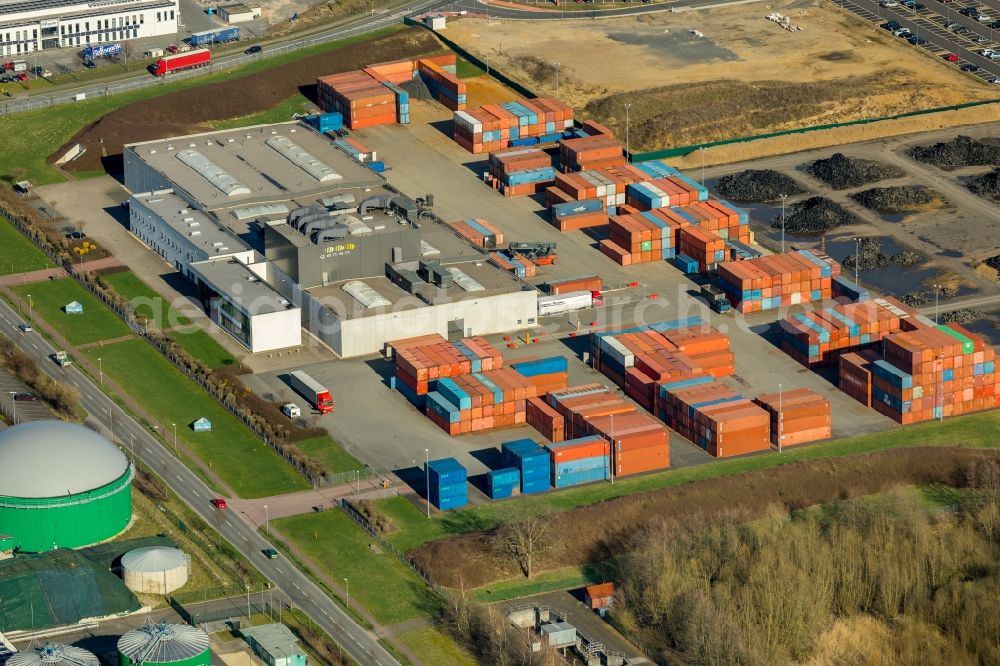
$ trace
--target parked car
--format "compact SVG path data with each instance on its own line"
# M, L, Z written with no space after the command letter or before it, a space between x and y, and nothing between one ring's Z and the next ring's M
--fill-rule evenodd
M253 54L262 52L262 47L259 45L253 45L246 49L245 52L247 54Z
M970 16L974 14L978 14L978 10L973 7L965 7L959 11L960 14L966 16Z
M1000 84L1000 77L993 77L989 79L989 83L996 85L996 84Z
M880 0L880 6L886 8L890 8L899 6L899 3L894 0Z
M39 397L31 393L23 392L18 392L13 397L15 401L37 401Z
M78 230L74 230L66 233L65 236L70 239L81 239L86 237L86 233Z
M950 30L951 29L959 25L956 21L946 20L943 24L945 28Z
M975 72L980 71L981 68L977 65L969 63L971 64L965 64L960 67L961 71L970 72Z
M953 53L945 53L942 57L949 62L958 62L960 59L960 57Z
M912 36L908 41L912 44L918 46L924 45L930 42L926 39L919 36Z
M895 20L891 20L881 24L880 28L890 31L900 28L900 24Z
M975 16L976 20L982 23L989 23L993 21L991 17L985 14L979 14Z
M180 52L180 47L176 45L171 45L165 48L168 53L175 54Z
M220 498L214 498L210 502L215 508L220 510L227 509L228 505L225 499Z
M266 548L261 551L267 558L272 560L277 559L279 554L277 550L273 548Z
M34 331L33 330L33 326L27 323L23 323L18 326L18 327L21 331L26 333Z
M983 36L979 36L976 40L977 43L986 43L990 41L989 38Z

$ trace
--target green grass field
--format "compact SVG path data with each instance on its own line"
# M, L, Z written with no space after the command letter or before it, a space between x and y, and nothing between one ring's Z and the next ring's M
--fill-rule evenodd
M238 364L238 360L203 330L196 328L171 331L170 336L187 352L213 369Z
M54 266L47 256L16 229L7 219L0 217L0 275L8 275L49 268Z
M171 424L176 423L178 440L204 461L241 497L254 498L307 489L309 484L271 449L256 438L246 427L199 387L185 376L143 340L136 339L87 350L87 354L93 359L101 356L104 374L116 382L159 421L168 443L172 442L173 430ZM212 432L194 434L189 425L202 416L212 421Z
M27 304L29 298L35 316L40 316L67 339L70 344L78 345L116 338L130 334L128 327L87 290L71 278L62 278L57 280L47 281L12 287ZM73 301L79 301L83 306L83 314L66 314L61 308Z
M309 438L293 444L305 453L322 461L329 473L335 473L359 470L365 467L358 460L348 453L336 442L328 436Z
M325 572L335 580L349 579L351 599L361 603L380 624L393 624L427 615L429 593L423 582L389 552L375 553L368 547L373 539L340 510L328 510L321 513L313 513L272 520L271 524L314 561L324 566Z
M291 121L294 113L303 113L310 108L315 108L314 104L301 94L297 94L269 110L256 114L210 123L211 126L217 129L226 129L263 124Z
M477 661L449 637L436 628L427 626L398 635L398 640L405 644L423 664L447 664L451 666L476 666Z
M193 88L269 69L275 66L334 49L344 45L366 41L400 30L403 26L395 26L382 30L263 59L241 67L188 80L176 81L115 96L95 98L56 106L36 112L11 114L0 118L0 136L4 137L4 146L0 153L0 175L13 173L14 169L24 169L23 177L38 185L49 184L64 181L62 175L47 163L46 159L81 129L112 110L136 101L187 88Z
M577 588L604 582L612 578L614 568L606 563L598 565L574 566L540 573L527 582L523 577L491 584L475 590L474 597L480 601L491 603L540 594L551 591Z
M492 528L510 514L527 508L539 511L563 511L635 493L677 486L710 478L729 476L749 471L762 470L799 461L855 454L908 446L957 446L991 448L1000 447L1000 409L987 412L920 424L826 443L787 449L781 454L774 452L734 459L724 460L654 474L619 479L613 484L602 483L521 498L514 501L498 502L460 511L436 512L429 521L420 510L402 498L379 501L378 506L390 516L399 529L387 537L404 552L425 542L454 534Z
M189 324L190 320L182 315L160 294L130 271L126 271L108 275L101 278L106 282L116 291L131 303L137 315L144 316L156 323L157 328L164 329L172 326Z

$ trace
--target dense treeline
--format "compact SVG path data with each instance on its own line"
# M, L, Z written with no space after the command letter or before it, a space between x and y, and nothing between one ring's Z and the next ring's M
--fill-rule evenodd
M838 502L791 513L776 509L766 518L749 523L726 521L709 526L694 521L649 529L620 561L620 586L614 615L619 625L659 650L668 663L713 664L770 664L796 662L816 664L1000 664L1000 464L982 460L966 471L969 490L958 494L951 510L928 510L917 491L900 490L869 498Z
M546 645L544 640L532 635L528 629L514 627L497 607L474 601L463 593L457 592L445 598L442 620L447 631L477 657L479 663L494 666L557 666L563 663L556 651Z

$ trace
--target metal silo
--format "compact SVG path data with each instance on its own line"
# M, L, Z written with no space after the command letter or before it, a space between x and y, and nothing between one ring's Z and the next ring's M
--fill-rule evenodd
M77 548L107 540L122 532L131 521L131 482L134 472L131 464L116 446L88 428L56 420L23 423L0 432L0 533L12 536L12 546L26 552L44 552L58 548Z
M178 549L164 546L154 546L135 549L126 553L121 560L122 579L128 588L136 592L152 594L167 594L182 587L188 580L190 569L190 556Z
M183 666L210 666L211 662L209 636L202 630L188 625L170 624L150 624L128 632L119 639L118 646L121 666L156 666L160 665Z
M83 649L58 643L47 643L43 646L35 646L14 654L6 661L6 666L100 666L97 657Z

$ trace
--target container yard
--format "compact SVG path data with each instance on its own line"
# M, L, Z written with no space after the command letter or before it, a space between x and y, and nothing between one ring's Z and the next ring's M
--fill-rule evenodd
M453 120L453 139L468 151L475 154L490 153L513 147L527 147L535 145L555 143L563 137L564 130L573 126L573 109L555 98L538 97L531 100L517 100L497 105L491 104L467 111L459 110L455 112Z
M766 410L770 416L771 445L781 447L813 442L828 439L832 436L832 420L830 403L820 395L808 389L799 388L784 392L760 395L754 399L754 403Z
M816 250L800 250L750 259L745 261L721 263L718 268L720 285L727 293L736 309L743 314L817 301L832 299L832 278L840 276L840 264Z

